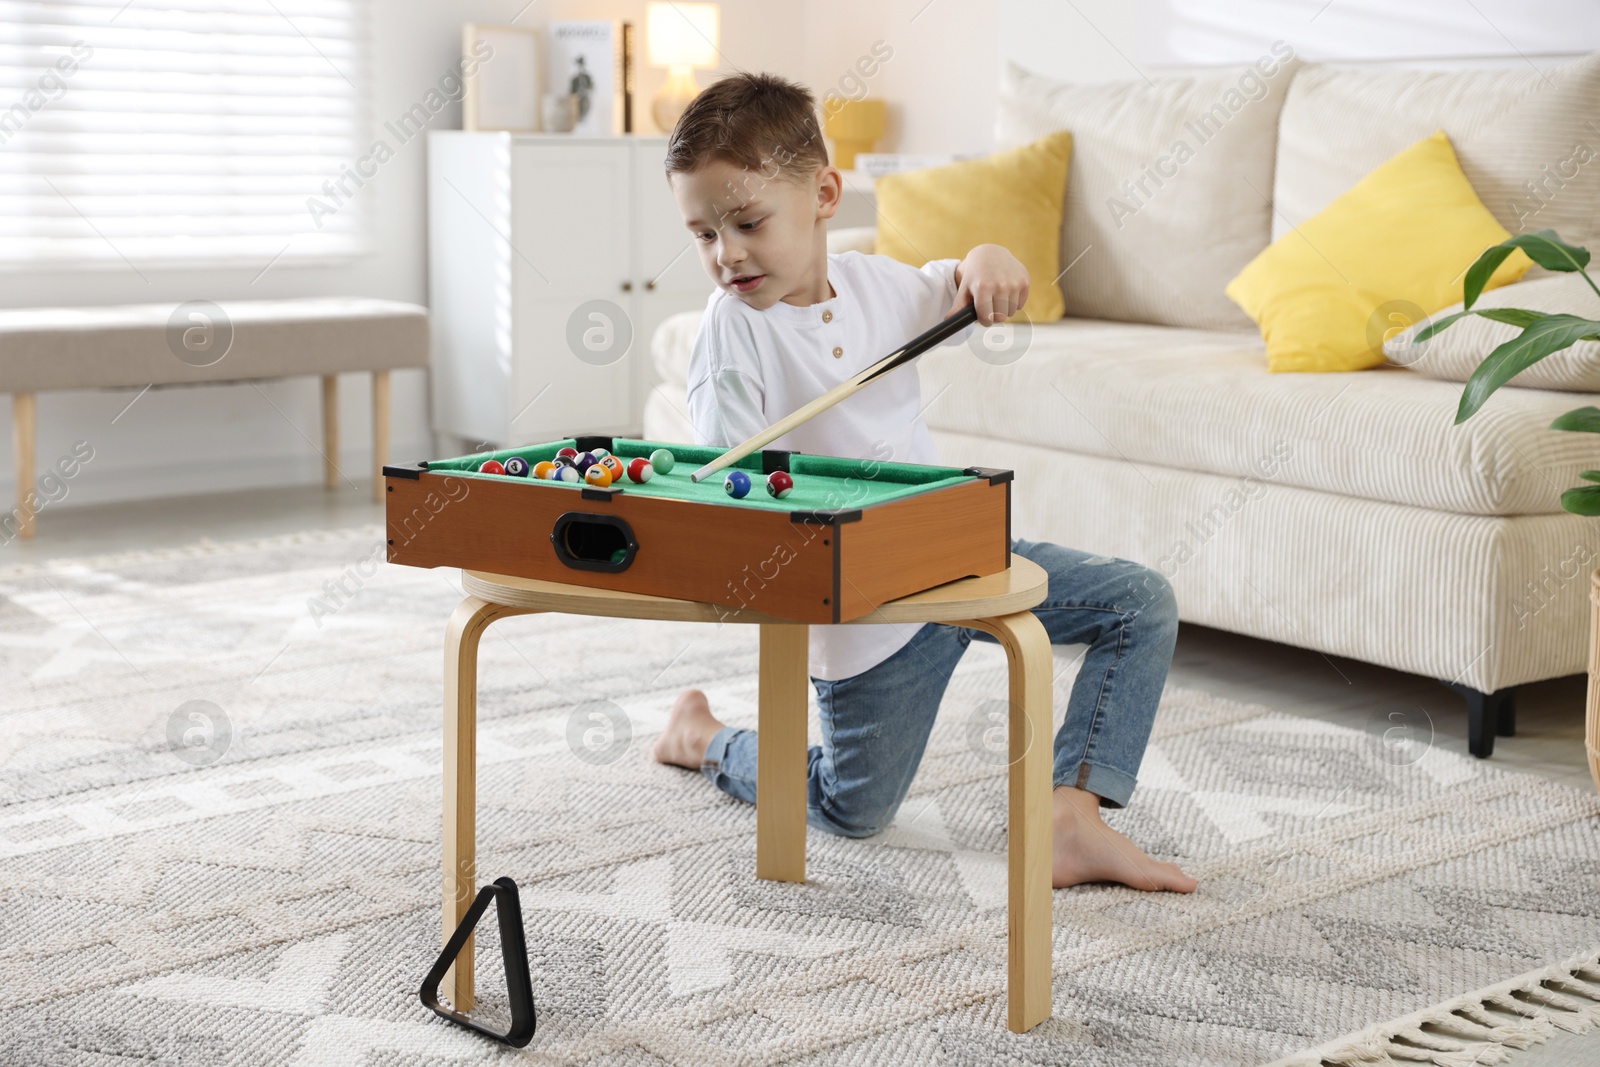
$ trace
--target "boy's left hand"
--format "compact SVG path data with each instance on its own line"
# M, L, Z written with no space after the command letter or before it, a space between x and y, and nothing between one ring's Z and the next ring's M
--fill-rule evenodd
M958 290L955 303L947 314L952 314L971 302L976 309L979 323L984 326L993 325L1016 313L1026 301L1029 287L1028 273L1022 264L1004 247L992 243L974 247L957 266L954 275Z

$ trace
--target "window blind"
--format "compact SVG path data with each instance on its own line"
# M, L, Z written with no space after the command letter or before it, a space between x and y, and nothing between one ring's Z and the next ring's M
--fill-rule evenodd
M329 197L323 188L357 161L363 124L364 0L0 0L0 264L3 268L64 265L152 266L245 265L347 256L362 251L362 196ZM311 200L339 208L312 212Z

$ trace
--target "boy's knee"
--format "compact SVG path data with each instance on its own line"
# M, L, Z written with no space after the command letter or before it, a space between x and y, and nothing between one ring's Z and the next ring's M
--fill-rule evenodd
M882 832L893 820L897 806L850 809L842 809L836 804L826 803L808 810L808 824L835 835L856 838L870 837Z
M1142 567L1130 579L1133 607L1141 619L1165 629L1176 631L1178 623L1178 612L1175 594L1170 581L1154 569Z

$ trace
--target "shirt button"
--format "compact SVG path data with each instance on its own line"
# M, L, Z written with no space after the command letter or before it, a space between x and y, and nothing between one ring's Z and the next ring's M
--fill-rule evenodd
M832 353L835 358L839 358L842 357L842 347L837 346L833 349Z
M822 314L822 321L827 322L831 322L832 316L831 310L825 310Z

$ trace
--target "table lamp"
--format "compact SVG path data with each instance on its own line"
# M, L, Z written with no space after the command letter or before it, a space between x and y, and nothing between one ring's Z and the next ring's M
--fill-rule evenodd
M885 130L886 108L883 100L865 99L829 101L824 108L823 134L834 142L833 165L841 170L853 170L857 152L870 152Z
M655 95L652 106L652 116L659 130L669 134L683 112L700 90L694 76L694 68L714 68L717 64L719 37L719 6L715 3L676 3L652 2L647 5L646 35L649 63L668 68L668 78Z

